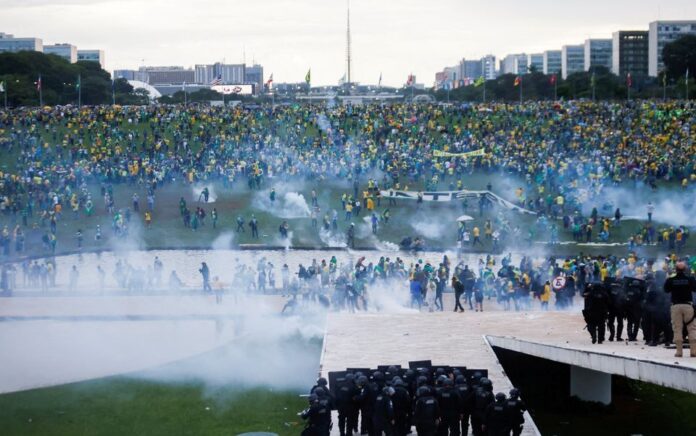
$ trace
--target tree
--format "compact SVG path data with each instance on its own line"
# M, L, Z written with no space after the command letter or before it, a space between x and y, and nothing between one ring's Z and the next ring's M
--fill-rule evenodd
M663 49L663 60L669 78L674 79L680 78L685 76L687 68L692 76L696 73L696 35L687 35L665 45Z
M15 53L0 53L0 81L6 81L8 90L7 96L9 106L35 106L39 104L39 94L35 83L41 74L42 94L44 105L55 105L78 104L78 90L76 86L79 75L82 99L83 103L88 105L109 104L112 100L111 78L109 73L103 70L99 64L95 62L82 61L72 64L66 60L56 55L30 51L24 51ZM120 95L132 95L132 86L128 89L124 87Z

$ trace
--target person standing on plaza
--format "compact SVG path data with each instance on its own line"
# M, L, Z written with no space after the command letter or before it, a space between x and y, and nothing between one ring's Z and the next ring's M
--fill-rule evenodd
M696 279L692 276L686 274L686 263L681 261L676 264L676 275L667 279L663 289L671 295L672 304L671 309L671 315L674 338L676 349L675 357L682 357L683 353L682 349L683 343L683 330L686 325L690 349L690 357L696 357L696 322L694 319L693 294L696 290Z

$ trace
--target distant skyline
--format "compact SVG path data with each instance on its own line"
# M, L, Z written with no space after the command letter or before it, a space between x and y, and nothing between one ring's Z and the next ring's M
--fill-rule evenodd
M275 82L301 82L311 67L313 86L336 84L345 72L346 0L260 0L249 2L203 0L0 0L0 31L20 37L40 37L45 44L69 42L81 49L104 49L107 69L136 69L140 66L182 65L186 67L220 61L238 63L255 61L263 65L266 78L273 72ZM454 0L351 0L353 81L375 85L382 73L383 85L402 86L410 72L415 74L419 83L432 84L435 72L459 62L462 58L476 59L490 53L499 57L520 52L533 53L579 43L588 38L609 38L616 30L647 30L649 22L657 20L696 20L696 0L651 2L640 0L568 0L486 1Z

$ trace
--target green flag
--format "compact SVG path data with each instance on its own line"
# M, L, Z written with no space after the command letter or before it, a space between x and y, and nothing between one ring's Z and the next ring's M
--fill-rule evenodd
M310 84L311 80L311 68L310 68L307 73L305 77L305 82L308 84Z
M474 85L475 87L479 87L485 84L485 78L482 76L481 76L475 81Z
M5 82L3 81L1 82L0 83L0 93L4 93L5 91Z

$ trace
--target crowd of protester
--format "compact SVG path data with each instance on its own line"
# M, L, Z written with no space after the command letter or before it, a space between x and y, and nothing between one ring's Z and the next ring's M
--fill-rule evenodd
M359 215L361 206L381 223L389 220L390 209L375 211L381 201L376 189L462 189L462 178L473 173L512 174L527 181L510 195L522 207L540 213L536 226L516 232L530 237L547 227L553 242L560 226L572 232L577 241L608 241L614 223L621 220L621 210L596 210L584 217L581 206L607 186L640 183L658 190L661 184L690 189L696 176L694 169L694 110L688 103L647 101L622 103L562 102L536 102L519 105L490 104L460 107L394 104L353 107L306 105L225 108L193 106L23 108L0 112L0 146L4 157L0 180L0 214L11 217L0 235L0 250L5 254L24 251L27 227L40 227L45 250L55 251L57 222L71 216L78 218L92 216L101 205L111 218L115 236L128 235L131 213L141 213L148 227L156 218L155 199L158 187L173 183L219 182L227 186L240 181L257 190L271 177L282 180L296 178L318 184L325 180L346 180L354 184L354 192L342 201L345 215ZM688 238L688 226L663 227L649 221L630 237L631 246L659 243L670 249L680 249ZM184 207L180 210L184 225L195 230L209 221L215 227L217 210ZM132 205L115 204L114 186L135 185L146 188L144 200L133 194ZM464 158L435 156L433 152L464 153L483 149L484 154ZM100 201L94 198L89 184L100 186ZM554 231L545 219L562 219ZM495 222L495 230L513 232L502 223ZM337 216L326 216L323 221L336 223ZM381 179L368 180L371 174L380 174ZM647 215L652 215L655 206L647 206ZM76 242L84 236L73 235Z

